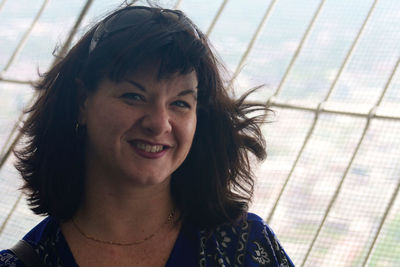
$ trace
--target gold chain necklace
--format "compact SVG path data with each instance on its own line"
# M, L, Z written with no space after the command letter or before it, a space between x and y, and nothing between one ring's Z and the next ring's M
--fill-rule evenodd
M169 214L165 223L164 223L151 234L145 237L144 239L137 241L127 243L115 242L116 241L103 240L87 234L78 226L74 219L72 219L72 222L74 226L81 235L88 239L96 242L110 245L123 246L128 246L137 245L142 243L152 238L160 231L162 227L166 224L172 225L174 221L175 210L173 208Z

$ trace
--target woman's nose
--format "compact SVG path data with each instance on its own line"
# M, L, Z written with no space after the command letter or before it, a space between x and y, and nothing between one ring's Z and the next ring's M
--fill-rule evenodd
M170 116L168 111L167 108L158 106L151 106L153 107L149 107L142 121L142 126L147 132L152 134L153 135L159 135L171 132L172 128L170 121Z

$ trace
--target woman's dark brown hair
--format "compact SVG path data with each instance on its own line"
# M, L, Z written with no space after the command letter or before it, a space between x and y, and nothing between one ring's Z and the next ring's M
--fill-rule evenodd
M72 217L78 209L84 193L85 171L84 159L86 134L84 127L76 128L82 96L86 92L96 90L98 83L105 78L117 82L136 70L144 63L155 63L160 64L158 76L160 80L176 73L188 73L195 70L198 78L198 96L197 125L194 140L189 154L181 166L172 174L171 185L172 195L176 205L181 211L183 220L187 220L198 226L211 228L222 223L236 220L247 210L247 206L252 197L254 181L247 152L253 153L260 160L266 156L264 140L258 126L263 118L259 116L250 117L249 114L255 111L266 113L266 106L244 103L245 96L237 100L231 99L228 95L220 73L221 66L212 51L205 36L182 12L152 7L125 6L114 12L98 23L83 36L77 44L46 73L35 87L39 94L34 104L27 110L28 116L22 129L26 141L14 151L17 158L16 166L25 181L25 187L31 208L37 214L50 215L59 220L66 220Z

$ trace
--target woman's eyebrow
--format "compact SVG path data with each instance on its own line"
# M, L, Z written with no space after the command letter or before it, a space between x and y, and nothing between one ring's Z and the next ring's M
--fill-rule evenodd
M194 99L197 100L197 90L193 89L186 89L188 90L184 90L179 93L178 96L182 96L190 94L194 96L192 97L196 98Z
M197 92L196 88L198 87L195 87L195 89L187 89L182 91L177 95L179 96L183 96L189 94L193 95L193 96L197 101ZM139 89L140 90L144 92L146 92L147 91L145 87L139 83L132 80L125 80L129 83L133 85Z
M139 83L132 80L126 80L127 82L133 85L139 89L140 90L144 92L146 92L146 88L142 85Z

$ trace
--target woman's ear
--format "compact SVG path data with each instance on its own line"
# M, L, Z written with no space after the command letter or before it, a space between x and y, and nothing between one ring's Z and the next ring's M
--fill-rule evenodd
M76 79L77 89L77 98L79 110L78 117L78 123L81 125L86 125L87 119L87 103L88 93L82 81L78 79Z

